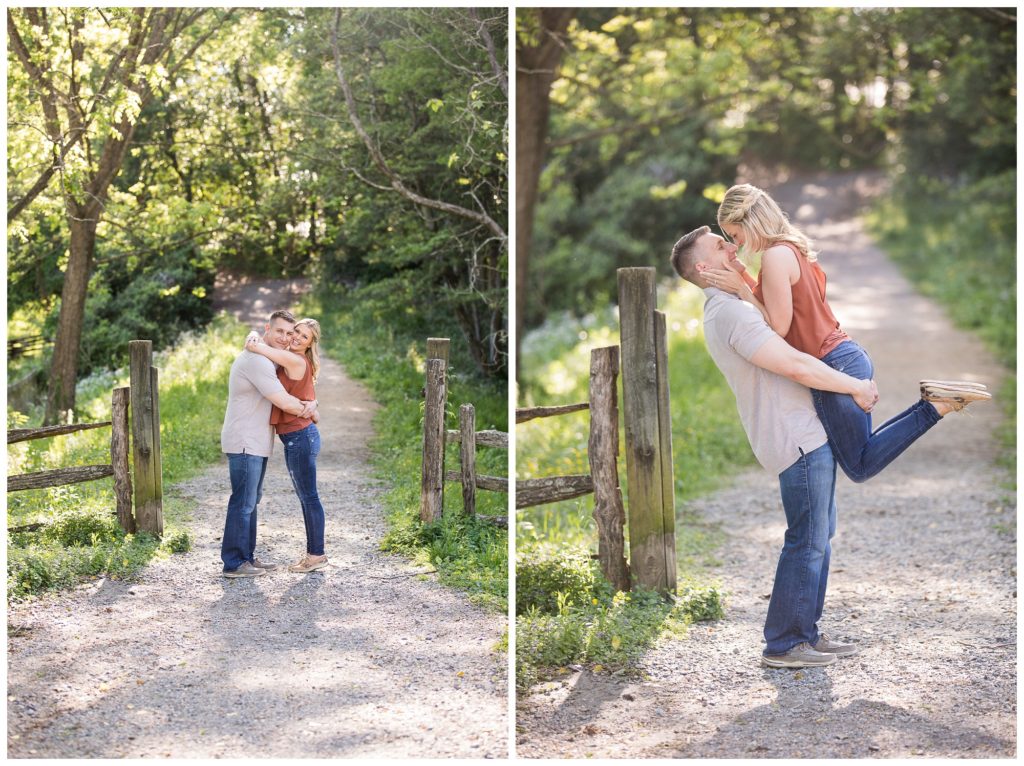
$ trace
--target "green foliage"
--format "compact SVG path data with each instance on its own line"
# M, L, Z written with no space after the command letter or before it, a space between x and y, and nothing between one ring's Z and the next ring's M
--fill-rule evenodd
M532 552L529 564L521 559L517 565L516 682L518 689L525 690L543 678L572 663L590 663L596 673L607 669L635 673L635 663L663 634L681 635L692 621L722 619L724 612L721 594L714 586L685 582L680 585L678 598L667 600L657 593L641 590L613 594L609 586L588 570L589 561L581 550L570 550L557 558L538 558ZM553 594L553 600L541 595L540 588L547 584L555 588L568 587ZM521 603L518 592L524 577L531 595Z
M583 8L576 11L550 95L550 137L535 214L528 280L527 327L539 327L547 316L564 310L581 317L610 300L614 283L606 278L617 267L658 264L665 275L671 245L682 233L714 221L715 206L705 196L709 188L765 166L817 170L902 166L913 176L981 179L1014 168L1016 161L1016 28L1011 16L970 8L664 8ZM539 9L517 10L520 46L536 43L540 27Z
M42 529L8 533L8 596L12 599L25 599L44 590L72 587L84 577L129 578L155 556L185 552L191 549L191 537L186 527L190 510L186 503L165 494L164 505L165 532L161 541L145 534L125 535L116 522L112 481L98 481L9 494L7 508L8 528L42 523ZM237 322L220 317L203 332L182 336L175 347L155 356L154 364L160 369L162 466L165 487L189 478L218 458L221 418L209 415L223 411L228 372L246 331ZM98 429L8 446L8 469L11 474L109 460L109 429ZM94 374L79 383L78 398L84 421L109 419L111 389L127 383L128 370ZM38 409L30 417L9 411L8 422L37 423L42 414Z
M869 219L869 225L891 257L922 293L941 302L957 325L977 334L1008 370L1005 383L995 398L1008 415L999 435L1005 451L1001 462L1013 469L1016 461L1016 351L1017 347L1016 294L1016 174L1013 170L961 186L924 178L904 178L892 196L880 203Z
M49 542L56 543L64 547L83 547L116 540L119 528L113 516L101 517L84 510L71 510L63 515L47 526L40 537Z
M531 610L548 614L556 614L566 606L583 606L593 598L601 579L599 567L584 552L579 550L555 557L536 557L536 549L531 549L529 557L519 557L516 567L516 614L524 614Z
M424 383L426 337L449 337L451 318L437 317L434 324L417 324L414 314L395 322L380 322L381 307L358 291L323 291L306 299L301 313L320 319L324 351L345 366L346 372L366 385L381 407L373 419L377 436L372 446L374 465L388 486L381 499L389 525L381 547L436 569L442 582L469 592L471 600L500 612L506 608L508 583L507 531L492 524L463 515L459 485L449 484L445 491L443 519L434 524L422 525L418 516L422 451L422 390ZM477 430L493 429L507 432L507 396L505 384L483 379L475 372L466 345L453 336L450 353L447 428L457 428L457 408L464 402L475 406ZM477 452L478 473L505 477L508 471L507 451L480 447ZM477 494L477 513L481 516L507 516L507 494L480 490ZM447 465L457 465L458 448L450 444L446 458Z

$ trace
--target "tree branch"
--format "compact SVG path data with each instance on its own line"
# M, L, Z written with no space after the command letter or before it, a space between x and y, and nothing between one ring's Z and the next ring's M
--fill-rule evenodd
M392 189L417 205L434 209L479 222L485 225L503 241L507 242L507 234L502 227L487 214L450 203L425 197L406 187L400 178L389 166L380 150L366 131L358 115L355 99L342 65L338 34L342 12L338 8L335 12L335 23L332 28L331 39L336 75L344 95L350 119L356 132L366 147L374 164L390 181Z

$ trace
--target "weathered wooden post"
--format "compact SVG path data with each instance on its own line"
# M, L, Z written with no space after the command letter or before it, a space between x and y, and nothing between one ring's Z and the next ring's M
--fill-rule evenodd
M134 340L129 342L130 354L131 415L135 474L135 499L136 525L139 532L146 532L161 536L163 531L162 504L162 481L160 461L160 446L158 394L158 376L152 365L152 342L148 340Z
M592 349L589 388L590 416L590 433L588 445L588 457L594 489L595 503L593 514L599 533L599 563L606 578L619 591L629 591L631 587L629 568L624 555L625 544L624 537L625 513L618 477L617 462L619 443L618 412L616 383L619 369L619 347L612 346Z
M420 517L422 522L427 523L440 519L443 511L446 393L446 374L450 340L432 338L427 340L427 349L423 449L422 460Z
M121 387L113 390L112 404L111 460L114 473L114 484L118 522L126 533L136 533L135 519L132 512L132 488L129 465L129 419L130 387Z
M677 584L677 576L675 534L674 474L668 366L666 315L660 311L654 311L655 348L657 376L658 424L661 462L663 537L665 546L666 578L667 588L674 592Z
M658 352L655 334L656 293L654 267L618 269L618 281L627 474L631 572L640 586L665 591L675 590L675 566L674 518L667 522L665 517L674 511L665 508L666 469L662 431L668 430L664 437L670 439L670 432L660 413ZM671 474L667 486L671 489Z
M469 515L475 515L475 502L477 481L475 464L476 452L475 407L471 404L462 404L460 408L460 454L463 512Z

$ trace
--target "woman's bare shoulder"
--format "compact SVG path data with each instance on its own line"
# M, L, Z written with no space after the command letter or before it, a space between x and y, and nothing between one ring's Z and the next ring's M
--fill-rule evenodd
M790 271L795 270L799 271L799 266L796 253L788 245L779 243L768 248L762 253L762 269L766 268Z

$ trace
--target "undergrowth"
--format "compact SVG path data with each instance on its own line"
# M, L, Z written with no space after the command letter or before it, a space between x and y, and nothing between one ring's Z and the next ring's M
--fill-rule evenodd
M72 587L86 577L128 578L156 557L189 550L192 542L188 529L190 506L167 491L163 497L164 534L161 540L147 534L125 534L116 523L112 478L84 483L7 494L7 584L9 600L21 600L47 590ZM220 416L210 416L223 411L228 371L244 336L244 329L233 319L220 318L201 332L183 335L174 347L154 356L154 365L159 368L163 480L165 489L194 475L219 458ZM8 449L8 471L11 475L74 465L109 462L110 429L97 429L10 445ZM109 420L112 388L128 385L128 369L96 373L79 382L76 395L78 422ZM8 428L39 425L43 414L40 406L24 413L8 409Z

